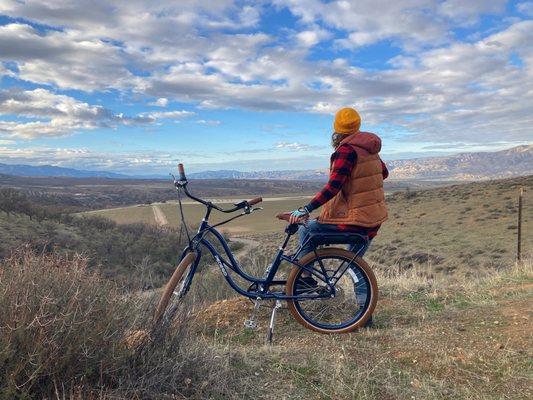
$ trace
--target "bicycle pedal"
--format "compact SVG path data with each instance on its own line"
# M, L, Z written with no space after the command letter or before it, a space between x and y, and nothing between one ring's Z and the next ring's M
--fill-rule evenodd
M244 323L244 327L247 329L253 330L257 329L257 323L253 320L245 320Z

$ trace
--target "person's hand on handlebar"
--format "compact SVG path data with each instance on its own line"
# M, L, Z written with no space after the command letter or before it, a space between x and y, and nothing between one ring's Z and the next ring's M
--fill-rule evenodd
M289 220L289 224L295 224L300 222L309 218L309 214L310 214L306 207L300 207L300 208L292 212L290 217Z

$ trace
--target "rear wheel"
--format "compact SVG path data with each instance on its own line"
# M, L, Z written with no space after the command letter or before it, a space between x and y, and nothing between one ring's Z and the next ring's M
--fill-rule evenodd
M179 306L179 301L185 294L191 281L188 276L196 257L196 253L189 252L182 260L176 268L171 278L165 286L155 311L154 320L156 324L163 322L168 323L172 320Z
M317 284L311 284L307 273L303 268L294 267L289 274L286 286L286 294L291 295L310 295L320 293L331 293L331 296L322 298L302 300L288 300L288 307L295 319L306 328L323 333L347 333L364 326L371 317L377 303L378 291L376 278L369 266L363 259L346 250L337 248L328 248L307 254L299 262L302 266L306 266L322 277L322 266L326 271L329 280L334 284L334 291L330 290L322 279L312 276Z

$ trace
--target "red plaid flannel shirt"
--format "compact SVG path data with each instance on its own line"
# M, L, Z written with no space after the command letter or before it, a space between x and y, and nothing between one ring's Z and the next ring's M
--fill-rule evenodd
M318 208L333 198L341 189L344 183L349 179L357 161L357 152L349 145L345 144L338 147L331 157L331 169L328 183L325 186L320 192L316 194L306 207L310 212ZM365 228L353 225L341 224L337 226L341 230L357 230L358 232ZM379 226L371 228L366 228L369 237L374 237L377 233ZM386 166L382 161L383 175L384 180L388 177L388 171Z

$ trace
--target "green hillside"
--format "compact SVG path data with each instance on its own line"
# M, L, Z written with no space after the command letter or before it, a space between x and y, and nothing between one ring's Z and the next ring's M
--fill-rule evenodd
M163 230L152 225L140 224L119 225L112 221L101 217L83 217L59 214L28 202L29 207L22 214L18 209L9 213L0 211L0 258L5 258L23 248L28 248L38 253L50 253L54 252L70 256L79 255L88 259L88 268L116 281L129 286L151 287L161 285L175 265L178 252L185 243L179 232L167 229ZM3 196L4 192L0 192L0 203Z
M519 188L524 188L524 198L522 238L523 253L527 255L533 253L533 230L531 225L533 220L533 176L503 180L465 184L427 190L397 192L387 197L389 220L384 223L365 257L376 266L391 271L415 270L422 274L447 273L455 272L478 275L488 270L509 267L515 262L516 256L517 224L517 208ZM262 244L258 253L265 264L282 239L282 231L254 235Z

